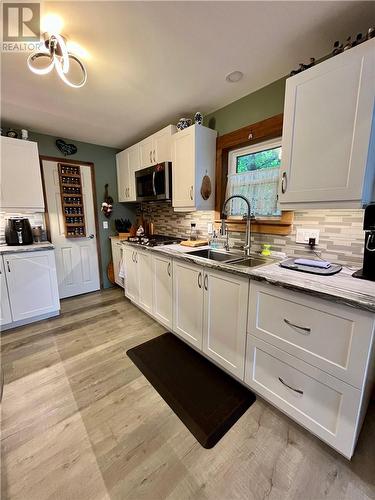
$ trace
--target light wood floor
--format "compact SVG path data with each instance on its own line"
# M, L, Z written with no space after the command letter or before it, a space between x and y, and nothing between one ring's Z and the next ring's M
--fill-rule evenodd
M259 398L256 402L212 450L203 449L126 356L127 349L162 333L164 329L128 302L118 288L63 301L61 317L17 329L2 335L2 358L6 382L2 407L2 499L54 500L117 499L125 500L198 499L232 500L237 499L305 500L310 499L375 499L375 407L370 407L354 458L349 462Z

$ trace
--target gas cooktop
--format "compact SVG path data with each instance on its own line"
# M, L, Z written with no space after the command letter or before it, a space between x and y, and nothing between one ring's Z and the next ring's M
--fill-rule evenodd
M173 244L180 243L182 239L174 236L158 235L148 235L150 236L132 237L128 237L128 241L132 243L136 243L145 246L151 246L149 247L157 246Z

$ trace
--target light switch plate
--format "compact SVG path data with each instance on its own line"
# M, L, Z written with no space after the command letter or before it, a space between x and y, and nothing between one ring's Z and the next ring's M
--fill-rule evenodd
M108 229L108 221L103 221L103 229Z
M296 243L307 244L309 243L309 238L315 238L315 244L319 244L319 238L320 230L318 229L313 229L297 228L296 235Z

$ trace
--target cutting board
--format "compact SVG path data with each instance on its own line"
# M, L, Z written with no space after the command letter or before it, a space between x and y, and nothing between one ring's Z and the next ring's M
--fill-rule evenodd
M208 245L208 241L206 240L185 240L187 241L182 241L180 244L184 246L191 247L196 247Z

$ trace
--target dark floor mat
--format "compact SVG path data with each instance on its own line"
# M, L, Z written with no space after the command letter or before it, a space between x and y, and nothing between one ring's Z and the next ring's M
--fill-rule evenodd
M256 398L253 393L194 350L170 332L142 344L127 351L126 353L204 448L212 448L254 402Z

